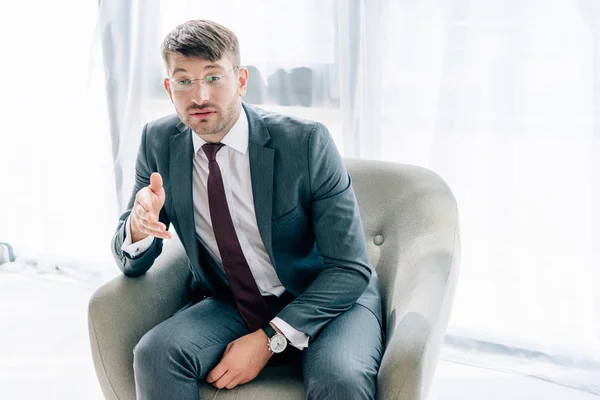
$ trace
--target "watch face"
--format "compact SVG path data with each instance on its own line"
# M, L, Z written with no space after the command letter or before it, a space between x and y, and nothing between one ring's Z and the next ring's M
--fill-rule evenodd
M282 334L275 334L270 340L269 344L270 348L273 353L280 353L284 351L287 346L287 341L286 337Z

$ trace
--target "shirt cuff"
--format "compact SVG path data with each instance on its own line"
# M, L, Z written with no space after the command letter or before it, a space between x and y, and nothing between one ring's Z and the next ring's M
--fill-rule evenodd
M154 236L149 236L139 241L132 243L132 238L130 224L130 218L128 217L125 224L125 239L122 245L121 250L128 254L130 257L134 258L138 256L148 250L152 244L154 240Z
M309 339L308 335L294 328L280 318L276 317L271 320L271 321L283 334L293 346L300 350L302 350L308 347Z

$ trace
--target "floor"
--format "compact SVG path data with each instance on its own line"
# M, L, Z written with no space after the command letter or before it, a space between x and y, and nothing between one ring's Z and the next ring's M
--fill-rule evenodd
M108 280L110 276L95 277L95 284L73 279L66 275L49 272L43 275L0 271L0 399L83 399L90 400L103 399L94 372L88 343L87 328L87 302L98 282ZM599 397L543 381L453 363L441 360L438 365L429 400L501 400L529 400L533 399L556 400L595 400Z

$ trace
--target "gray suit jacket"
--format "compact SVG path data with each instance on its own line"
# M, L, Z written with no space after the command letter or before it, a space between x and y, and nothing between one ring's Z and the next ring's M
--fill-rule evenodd
M243 104L249 123L249 155L255 210L259 231L271 261L281 282L296 298L277 315L287 323L314 338L323 326L357 302L369 309L380 319L381 309L377 277L369 262L359 211L349 176L328 130L321 124L271 113ZM163 178L166 200L158 218L168 227L172 223L186 251L189 261L191 291L208 297L228 282L223 273L196 238L192 194L193 152L192 131L181 122L176 114L149 123L144 127L137 159L135 183L127 211L121 216L112 244L115 260L126 276L138 276L146 273L162 250L162 240L156 239L147 251L133 259L120 250L126 234L124 226L138 191L149 184L151 172L159 172Z

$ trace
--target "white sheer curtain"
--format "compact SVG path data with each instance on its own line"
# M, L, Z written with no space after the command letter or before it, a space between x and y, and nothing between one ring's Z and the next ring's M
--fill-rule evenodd
M460 280L444 358L514 370L600 394L600 314L599 310L600 262L600 163L597 156L600 145L600 35L597 25L600 11L596 0L427 0L418 2L401 0L223 1L155 0L145 2L106 0L101 3L104 51L113 58L106 63L110 91L113 144L121 208L125 206L133 178L134 160L143 123L173 111L162 87L159 45L165 33L177 24L193 18L211 18L233 29L240 37L243 64L249 66L252 86L246 100L275 110L324 121L344 155L423 165L437 172L447 181L457 197L461 216L463 255Z
M517 1L485 1L390 2L386 23L388 43L381 60L385 64L382 117L382 159L423 165L437 171L455 191L461 215L463 255L459 288L451 321L451 343L466 346L469 353L448 352L448 356L465 361L474 360L473 350L491 349L488 343L500 344L493 349L499 356L508 354L521 358L510 363L513 369L600 393L600 315L599 311L600 257L597 247L600 237L599 166L597 159L600 137L598 127L598 37L594 23L598 20L597 2L521 0ZM497 366L508 362L507 358L477 357L477 361Z
M59 0L53 1L29 0L25 1L5 1L0 4L0 36L2 43L2 60L0 70L3 79L0 112L2 123L0 130L0 242L9 242L14 246L17 257L42 263L84 265L110 262L110 237L117 213L114 179L110 154L110 138L101 58L94 49L95 27L98 13L97 2L91 1Z

